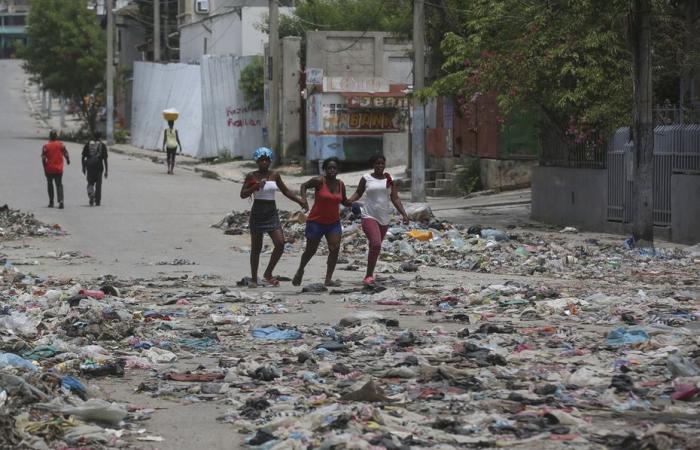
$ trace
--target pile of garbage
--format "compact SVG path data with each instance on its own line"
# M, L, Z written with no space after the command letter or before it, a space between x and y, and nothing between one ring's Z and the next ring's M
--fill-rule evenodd
M167 436L143 435L136 428L156 411L148 407L101 400L93 386L102 379L137 375L139 393L183 404L213 402L224 407L218 421L231 424L232 432L245 434L247 445L263 448L336 447L404 449L415 447L465 448L526 444L538 449L550 441L592 446L632 448L687 448L695 443L700 420L700 313L697 283L658 283L652 278L601 284L601 292L592 292L591 285L512 281L501 284L471 284L422 278L380 280L378 286L332 298L355 311L330 324L319 318L310 326L271 320L292 313L311 313L319 299L312 294L281 296L277 292L216 287L206 278L121 280L108 276L82 283L46 279L25 283L26 275L5 268L0 285L0 410L0 445L21 448L133 445L140 441L167 440ZM662 272L675 261L651 256L644 270ZM428 326L405 326L404 321L423 319Z
M350 285L330 290L309 285L290 294L288 286L270 290L230 286L217 276L184 275L131 279L104 276L90 280L64 279L23 273L17 266L5 265L0 274L0 448L71 448L127 447L170 439L145 431L157 410L148 405L148 397L172 401L178 409L202 403L218 406L218 421L251 447L266 449L307 448L406 449L522 446L533 448L566 445L617 448L693 448L700 428L700 256L697 248L640 249L611 240L579 238L574 229L559 233L467 227L436 221L424 208L409 226L393 226L387 235L375 286ZM351 212L344 212L346 269L363 265L366 242ZM102 383L115 379L129 384L140 396L139 404L104 399ZM303 243L303 217L280 214L295 247ZM247 214L234 212L217 225L227 230L246 230ZM441 267L477 273L465 278L460 272L434 271ZM184 258L163 264L190 264Z
M64 234L59 224L49 225L45 224L36 219L33 214L11 209L7 204L0 206L0 241L8 241L28 236L36 236L59 235Z
M393 273L418 270L422 267L437 267L481 273L510 274L527 276L544 275L578 279L614 279L649 276L647 268L651 260L664 260L666 275L693 279L700 256L699 250L675 248L643 249L631 248L626 241L612 242L592 238L576 239L578 231L570 226L557 233L543 233L517 229L507 231L474 225L466 226L436 219L427 205L415 204L406 207L411 222L407 225L401 224L390 227L383 243L378 272ZM360 217L349 208L341 208L343 239L340 261L354 258L344 269L353 270L362 265L367 251L367 241L361 229ZM302 251L305 244L304 231L306 218L301 212L279 211L284 228L289 250ZM233 211L212 227L224 229L224 234L237 235L248 233L249 211L239 212ZM325 254L326 248L322 240L319 254ZM396 216L391 223L401 223ZM659 272L651 276L664 277Z

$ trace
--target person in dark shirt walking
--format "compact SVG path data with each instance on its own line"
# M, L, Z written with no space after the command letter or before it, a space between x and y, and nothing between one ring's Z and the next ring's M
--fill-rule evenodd
M53 209L54 205L54 183L56 187L57 200L59 204L59 209L64 209L64 201L62 180L63 170L64 169L63 160L65 158L67 164L70 165L70 159L66 148L63 143L58 140L56 130L51 130L48 143L43 146L41 157L44 170L47 181L47 188L50 201L48 207Z
M101 202L101 194L102 176L104 172L104 179L108 178L108 155L106 146L101 140L100 132L95 132L94 139L85 144L82 154L82 172L87 175L87 190L90 206L100 206Z

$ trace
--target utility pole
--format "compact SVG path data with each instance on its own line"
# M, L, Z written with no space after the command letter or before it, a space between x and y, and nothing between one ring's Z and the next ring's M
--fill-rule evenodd
M633 179L632 206L632 233L638 247L653 247L653 163L654 133L652 115L651 33L651 0L631 0L630 23L630 38L633 56L633 76L634 96L633 119Z
M424 105L417 100L414 95L413 104L413 117L411 127L412 142L411 149L411 197L414 202L425 202L425 112ZM413 9L413 40L414 60L413 71L414 75L413 86L414 93L424 87L425 68L424 55L425 44L424 27L424 0L414 0Z
M270 25L269 36L269 51L270 59L268 62L268 77L270 81L269 96L270 103L269 112L268 134L269 144L274 153L278 153L279 141L279 135L280 87L280 58L278 0L269 0L269 21Z
M52 110L53 96L51 92L49 90L48 95L48 99L46 113L46 117L49 119L51 119L52 115Z
M113 0L106 0L105 4L107 17L107 39L106 84L106 138L108 146L114 144L114 122L113 118L114 102L113 83L114 85L114 67L113 63L114 57L114 44L113 33L114 23L112 7Z
M153 42L154 62L158 62L161 58L160 53L160 5L160 0L153 0Z
M64 96L61 96L59 100L60 101L59 106L60 104L60 127L62 128L66 128L66 121L65 117L66 107L66 101Z
M169 39L169 30L170 8L170 1L166 0L164 4L165 8L165 19L163 23L163 38L165 58L166 63L170 62L170 58L171 58L170 54Z

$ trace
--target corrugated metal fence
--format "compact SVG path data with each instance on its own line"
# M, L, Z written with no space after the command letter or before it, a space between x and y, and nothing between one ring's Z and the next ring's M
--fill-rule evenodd
M653 218L655 226L671 226L671 177L674 172L700 172L700 125L694 125L669 125L656 127L654 131L654 143ZM614 135L607 155L608 185L608 201L607 216L609 221L631 222L631 211L633 182L627 179L632 167L632 144L629 140L629 128L619 128Z
M199 156L202 134L202 122L201 81L200 69L199 65L177 64L160 64L145 62L135 62L134 70L131 139L134 146L150 149L158 149L162 147L163 131L167 125L162 116L162 110L175 107L180 113L180 117L176 123L184 153L193 156Z
M133 144L143 148L154 149L161 148L163 131L166 126L162 116L162 110L173 107L180 112L180 117L176 123L184 153L199 158L222 156L231 157L250 157L256 148L263 145L264 114L262 110L254 110L248 107L239 86L241 70L251 62L253 57L213 56L204 56L200 65L186 64L161 64L137 62L134 68L132 119L131 135Z
M263 146L264 113L262 109L253 109L249 107L239 86L241 72L255 57L213 56L205 55L201 62L202 96L202 121L203 141L199 157L210 157L221 156L250 158L257 147Z

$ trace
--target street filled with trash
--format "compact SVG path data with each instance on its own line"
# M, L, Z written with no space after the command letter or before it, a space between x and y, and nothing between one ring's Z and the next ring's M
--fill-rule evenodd
M42 273L41 266L16 265L4 255L2 245L17 239L60 239L61 226L40 224L32 217L4 206L0 211L0 448L158 448L170 438L149 426L151 418L164 411L208 403L218 407L217 422L248 447L266 449L318 448L337 449L482 448L486 447L663 449L700 448L700 292L700 248L666 245L642 249L618 236L590 236L570 227L560 229L492 229L485 224L455 225L435 218L426 205L406 207L412 223L389 228L377 268L376 284L365 287L360 282L368 248L357 219L350 210L342 212L344 236L337 270L358 280L330 288L309 279L300 288L263 286L248 290L245 277L236 284L216 276L188 275L122 279L106 274L87 280ZM279 211L287 240L285 258L296 261L304 245L304 214ZM233 212L214 225L228 235L247 237L248 214ZM116 380L137 396L106 398L103 384ZM161 263L188 266L188 259Z

